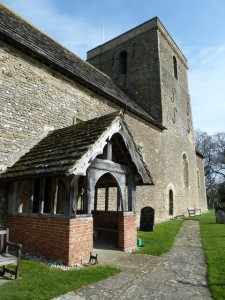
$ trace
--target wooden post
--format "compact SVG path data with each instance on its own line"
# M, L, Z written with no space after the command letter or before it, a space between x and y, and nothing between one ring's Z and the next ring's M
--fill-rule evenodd
M94 211L98 210L97 209L98 197L98 187L96 183L95 191L94 204Z
M65 193L65 215L70 216L71 214L71 199L70 195L71 191L71 177L66 177L65 180L65 190L66 188Z
M52 183L53 198L52 209L52 214L54 215L56 214L57 206L58 189L58 177L54 177Z
M12 190L10 194L9 192L9 199L8 212L16 212L17 200L17 195L18 185L18 181L11 183L11 186Z
M31 180L32 189L32 193L30 199L28 207L28 211L26 211L30 214L31 214L33 210L33 206L34 194L34 180Z
M86 212L87 214L91 214L91 205L93 202L92 203L94 196L94 189L93 182L90 172L90 170L88 170L87 173L86 179L87 177L86 191L87 191L85 199L86 208Z
M40 202L39 213L42 214L44 213L44 205L45 189L45 178L41 178L40 181Z
M133 175L129 175L128 178L128 211L130 211L135 212L136 196L136 189L135 176Z
M23 206L22 191L23 193L24 184L22 180L20 183L19 181L19 189L17 191L17 211L18 213L22 213Z
M107 144L107 160L112 160L112 145L109 141Z
M87 191L88 187L87 188L88 184L88 180L87 178L88 174L84 179L84 188L83 199L82 203L83 201L83 213L86 214L87 212L87 203L88 193L88 189Z
M70 210L71 213L70 214L74 216L75 215L76 215L77 208L78 192L78 186L79 176L73 176L73 177L71 181L71 188L70 199L71 197L70 201L71 205Z

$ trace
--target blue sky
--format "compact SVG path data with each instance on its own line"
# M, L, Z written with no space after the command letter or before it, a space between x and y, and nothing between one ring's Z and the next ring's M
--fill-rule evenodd
M5 0L0 1L41 30L71 50L82 58L86 60L86 52L103 42L103 25L104 27L104 42L156 16L160 19L187 59L189 68L189 90L191 98L194 128L213 134L217 132L225 132L225 93L223 89L225 84L225 0L219 0L98 0L22 0Z

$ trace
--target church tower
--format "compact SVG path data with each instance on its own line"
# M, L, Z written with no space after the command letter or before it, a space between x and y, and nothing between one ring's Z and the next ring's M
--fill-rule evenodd
M163 184L162 188L165 192L165 206L169 206L168 211L176 210L176 207L181 207L180 212L185 210L190 200L198 207L199 205L197 181L197 172L196 157L190 100L188 88L187 69L187 61L182 53L170 35L157 17L154 18L107 42L91 50L87 54L87 61L110 77L133 99L159 123L166 127L161 136L162 142L162 147L160 150L164 159Z
M192 130L191 126L192 122L191 117L187 78L187 62L185 58L158 18L156 17L117 37L112 40L89 51L87 55L87 61L100 70L109 76L133 99L158 122L167 127L168 125L168 118L172 119L172 123L176 123L179 113L183 120L187 123L184 125L189 132ZM175 104L178 97L182 98L182 102Z

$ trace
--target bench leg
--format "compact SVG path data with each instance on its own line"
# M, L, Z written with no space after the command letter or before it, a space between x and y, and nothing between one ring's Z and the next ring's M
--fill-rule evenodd
M6 272L7 272L11 274L11 276L14 275L16 280L19 276L20 267L20 263L18 262L15 268L15 271L8 268L4 265L3 268L3 277Z
M3 265L3 277L6 271L5 265Z
M19 276L20 266L20 262L18 261L16 267L15 274L15 278L16 280Z

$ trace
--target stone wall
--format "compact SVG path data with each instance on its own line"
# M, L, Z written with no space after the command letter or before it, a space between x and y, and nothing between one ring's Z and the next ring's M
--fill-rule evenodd
M163 134L164 153L166 173L165 174L165 184L171 187L174 195L174 210L177 215L187 213L187 206L199 207L197 180L197 171L194 137L192 121L192 116L190 99L187 81L187 66L182 55L178 55L177 47L169 41L164 33L159 31L160 64L162 88L163 118L163 123L167 129ZM184 165L183 155L187 158L188 178L188 185L185 184ZM178 79L176 79L174 75L173 56L176 57L177 63Z
M59 128L72 125L75 116L85 120L108 113L120 108L113 105L92 91L65 77L33 58L28 57L18 50L0 42L0 79L1 83L0 96L1 102L0 119L1 131L0 144L1 150L0 165L7 165L16 159L45 135L53 128Z
M153 177L155 187L141 187L137 189L137 219L139 222L139 213L142 206L152 206L156 213L156 222L171 218L169 214L169 194L171 189L173 196L174 216L183 214L187 214L187 206L205 207L206 198L199 199L198 188L197 169L190 98L188 89L187 70L187 61L160 21L155 18L94 49L88 53L88 61L114 79L127 93L132 95L141 106L166 127L164 131L151 130L143 124L141 131L138 119L131 121L127 115L125 119L129 126L136 142L144 144L145 160ZM123 50L127 52L127 72L120 74L120 54ZM187 158L188 186L184 184L183 155ZM176 58L178 78L174 75L174 57Z
M3 69L9 71L11 75L6 77L5 71L0 73L1 87L1 119L0 119L2 131L0 164L3 166L9 165L16 160L46 134L52 128L58 128L67 126L73 124L73 118L77 117L85 120L121 109L106 99L88 89L52 70L35 59L28 57L16 49L2 43L2 45L0 57ZM158 166L161 160L158 156L161 131L137 117L125 112L125 119L137 143L143 142L146 155L146 161L149 165L153 177L162 175L158 170ZM142 207L142 202L149 201L149 187L145 187L147 195L142 195L141 203L136 207Z
M114 49L108 48L101 57L97 56L93 60L101 60L100 69L112 71L112 77L140 102L143 107L161 120L167 129L163 131L128 112L125 112L125 121L128 125L136 143L143 144L143 156L153 178L154 186L137 187L137 200L136 209L138 226L140 209L145 206L152 206L155 210L155 218L156 222L169 219L169 190L173 190L174 200L174 216L186 213L186 206L202 206L204 201L200 204L198 199L197 176L190 102L187 83L187 71L184 59L176 45L158 30L152 29L126 40L124 44L116 45ZM121 108L102 96L75 82L40 62L35 57L31 58L20 51L5 43L0 42L0 81L1 85L0 94L1 107L0 112L0 125L2 132L0 139L0 164L2 169L15 161L53 128L60 128L73 124L74 118L79 118L85 120L112 112ZM128 68L130 65L130 74L117 76L118 72L118 56L121 50L126 50L128 54ZM182 153L187 154L189 170L189 186L184 188L183 167ZM172 55L176 55L178 63L178 80L173 77ZM0 202L4 202L3 195ZM128 86L133 88L128 90Z
M197 165L198 169L197 168L198 186L198 190L199 206L202 210L202 212L207 211L208 207L207 207L206 194L205 181L205 177L203 161L203 157L202 157L198 155L196 157L197 161Z
M159 56L157 44L158 35L156 30L151 29L141 34L133 34L130 39L125 39L120 42L120 37L116 42L117 38L112 41L107 43L107 47L104 51L104 47L98 55L94 56L89 53L87 61L108 75L119 85L149 113L158 121L162 122L161 92L160 81ZM123 74L120 74L120 53L125 50L127 54L127 72Z

